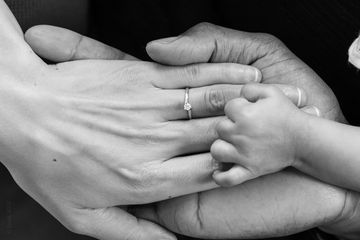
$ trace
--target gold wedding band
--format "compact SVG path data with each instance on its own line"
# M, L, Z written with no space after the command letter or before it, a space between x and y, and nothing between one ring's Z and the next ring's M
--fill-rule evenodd
M187 110L188 118L190 121L192 118L192 107L189 101L189 88L186 88L185 91L184 109L186 112Z

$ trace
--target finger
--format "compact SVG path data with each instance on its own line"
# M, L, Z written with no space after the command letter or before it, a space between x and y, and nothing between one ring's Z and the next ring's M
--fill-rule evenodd
M240 155L237 149L232 144L221 139L218 139L212 144L211 149L211 154L213 158L217 161L221 163L238 163L240 160Z
M308 107L301 108L301 110L308 114L319 117L321 117L321 113L319 109L317 107L313 106L306 106Z
M189 102L191 105L192 118L198 118L218 116L223 115L226 104L232 100L240 97L243 85L234 85L221 84L204 87L194 88L189 89ZM188 113L184 110L185 98L185 89L179 90L168 90L164 92L166 99L173 103L169 109L171 109L170 111L166 111L163 117L167 120L181 120L188 119ZM295 104L300 104L300 107L307 105L307 97L304 91L291 85L281 85L279 84L274 86L282 90L285 95Z
M239 120L239 114L238 114L240 110L241 109L249 105L250 103L244 98L236 98L238 99L234 99L228 102L225 107L225 114L231 121L235 122L238 120L242 121L241 120L241 117Z
M240 97L241 90L243 86L241 85L213 85L213 86L194 88L189 89L187 102L190 103L191 107L192 118L201 118L219 116L224 114L224 109L226 104L233 99ZM171 111L167 111L164 115L166 120L182 120L180 119L188 120L189 118L187 111L184 110L185 98L186 91L183 89L179 90L166 90L165 95L166 99L176 99L176 102L174 106Z
M250 102L256 102L259 100L272 97L281 97L283 94L278 88L270 85L262 84L248 84L243 87L241 92L241 96Z
M158 184L152 192L156 193L157 198L162 199L168 199L196 192L200 192L216 188L217 186L213 181L211 177L212 173L219 168L219 165L208 152L203 154L196 154L188 156L173 158L162 163L156 173L157 176L164 176L164 181Z
M358 37L351 45L348 51L349 59L348 59L350 63L354 65L356 68L360 69L360 37Z
M290 85L284 85L276 84L272 84L272 86L274 86L280 89L293 103L295 105L300 108L306 106L308 101L307 95L305 91L302 89L301 88Z
M250 172L250 171L243 167L239 165L235 165L230 169L224 172L219 171L215 171L213 175L213 178L215 182L219 185L223 187L232 187L239 184L252 179L256 177Z
M237 133L235 132L237 131L236 126L234 123L234 122L227 118L225 118L225 119L219 122L216 127L216 131L220 139L222 139L228 142L232 142L232 136Z
M170 38L153 41L149 43L146 48L148 55L154 60L160 63L172 65L185 65L193 63L208 62L235 62L243 64L249 64L256 61L259 56L263 56L267 54L267 48L262 47L272 42L267 38L260 38L258 34L254 34L233 30L207 23L200 23L179 36Z
M211 144L218 138L216 130L217 123L226 117L214 117L212 118L208 118L196 119L189 121L176 121L170 122L169 127L179 133L174 142L175 145L173 149L169 150L169 154L174 157L176 156L187 155L197 153L205 152L209 152Z
M162 239L177 239L174 235L158 225L146 220L136 218L120 208L114 207L110 207L110 208L82 210L85 213L81 213L85 219L75 230L75 232L103 240L116 240L120 239L139 240L146 240L151 239L155 240Z
M121 51L90 38L64 28L46 25L41 25L30 28L25 34L25 39L35 52L42 57L55 62L61 62L74 60L91 59L123 60L136 60L136 58Z
M208 63L197 64L180 67L163 67L161 77L157 79L153 82L156 87L168 89L174 89L190 87L194 88L216 84L243 84L251 82L261 82L261 72L257 69L253 67L239 64L227 63L212 64Z

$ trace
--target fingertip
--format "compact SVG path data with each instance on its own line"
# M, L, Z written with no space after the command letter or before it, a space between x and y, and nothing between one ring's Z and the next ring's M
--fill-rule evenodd
M213 46L210 42L204 42L196 38L191 37L183 35L178 35L180 36L156 40L149 42L146 47L146 50L149 56L156 62L168 65L180 66L189 64L200 63L204 63L208 62L211 56L212 52L211 50Z
M232 187L236 185L235 180L235 179L230 176L229 177L228 171L223 172L221 171L214 171L213 175L212 176L215 183L221 187Z
M216 161L220 161L220 156L222 156L222 153L228 151L226 150L228 143L221 139L217 139L211 146L210 149L210 151L213 157Z
M56 62L61 62L66 61L70 58L73 53L73 49L74 45L78 43L80 36L79 34L63 28L47 25L37 25L27 30L25 34L25 39L27 42L36 53L42 57Z
M254 67L255 75L254 82L259 83L262 81L262 73L259 69L255 68Z
M151 42L147 43L146 47L146 51L150 58L159 63L170 65L182 65L187 64L187 59L181 58L178 55L176 45L175 48L173 43L181 37L179 36L175 37L170 37L151 41Z

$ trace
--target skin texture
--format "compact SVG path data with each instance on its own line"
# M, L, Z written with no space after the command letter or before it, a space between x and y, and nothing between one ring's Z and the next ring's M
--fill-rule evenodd
M228 164L234 164L230 168L223 171L217 169L213 175L215 182L224 187L231 187L261 176L277 172L294 165L299 160L301 152L306 150L298 147L302 141L306 141L306 138L300 138L300 131L306 128L301 125L306 126L308 121L304 118L305 114L299 111L286 97L279 89L268 85L254 84L249 84L244 86L241 93L241 97L230 101L225 107L226 118L219 122L216 129L219 137L211 146L211 153L214 159L223 165Z
M148 203L216 187L210 176L215 166L209 153L197 154L208 150L211 143L216 137L214 127L221 117L207 118L221 115L223 110L210 102L219 91L214 91L215 85L233 97L237 97L242 87L230 85L259 80L261 76L255 68L236 64L205 64L183 67L165 67L154 63L135 61L130 57L96 42L93 48L84 47L79 49L103 49L99 54L108 53L128 59L120 61L90 60L75 61L54 65L46 65L25 42L23 34L5 3L0 0L0 69L1 81L0 96L2 104L0 128L0 158L20 187L43 206L71 231L101 239L174 239L173 235L152 222L136 218L126 212L126 205ZM186 122L186 113L183 109L184 86L192 87L193 104L197 108L193 115L202 119ZM72 56L83 59L85 55L64 52ZM85 46L86 39L80 40L76 46Z
M348 51L349 58L349 62L355 66L356 68L360 69L360 37L354 40L354 41L351 45Z
M258 178L235 187L218 189L161 202L154 205L149 205L132 209L138 215L160 223L172 230L187 235L208 238L260 238L272 236L283 236L318 226L325 230L349 239L358 239L359 197L357 193L344 190L325 184L292 170L288 170L278 173ZM194 27L180 37L172 38L180 41L169 43L152 42L148 45L147 49L151 57L160 62L179 65L195 62L231 62L248 63L258 66L262 71L264 83L276 82L287 83L302 87L307 91L309 104L317 106L326 118L344 122L345 121L336 99L329 88L325 84L313 71L293 54L275 37L265 34L258 34L246 33L223 28L205 23ZM64 53L59 53L64 60L76 60L76 56L96 56L100 58L108 58L108 53L101 56L89 49L84 49L75 44L71 44L67 41L58 41L56 31L49 30L49 26L41 26L31 29L27 34L27 40L31 46L34 40L43 42L43 50L51 60L59 56L52 55L50 45L57 45L64 49ZM87 39L87 45L98 44L91 39ZM62 30L77 39L72 32ZM37 32L37 38L33 38L33 31ZM77 54L68 54L69 51ZM314 113L313 109L308 111Z
M319 184L315 181L304 176L300 179L293 181L293 172L288 172L289 176L281 173L266 176L230 189L223 190L222 194L216 195L212 209L217 209L232 196L230 192L238 190L238 201L232 205L228 205L236 219L232 221L220 221L229 216L220 211L212 212L218 219L208 216L209 209L206 200L210 193L220 191L216 190L205 193L200 193L192 199L188 196L186 200L178 200L177 207L170 202L162 203L154 209L148 208L139 213L164 223L173 218L173 224L167 224L174 229L178 229L174 223L189 223L187 228L179 229L182 233L199 236L216 237L220 235L232 237L250 238L286 235L293 232L297 232L312 227L320 226L324 230L348 239L358 239L359 233L359 197L357 193L332 187L328 185ZM285 83L301 87L307 92L308 104L318 107L325 118L341 122L345 121L335 97L318 75L286 48L281 41L268 34L248 33L224 28L207 23L203 23L192 28L171 42L164 44L156 41L148 44L147 49L149 54L153 59L163 63L174 64L187 64L197 62L236 62L256 66L262 71L263 83ZM178 209L185 209L197 202L195 211L199 213L195 219L190 213L186 214L176 215ZM225 231L221 233L213 231L214 223L223 222ZM254 221L241 222L241 216L250 216L252 215L259 217ZM259 221L263 223L258 231L252 231ZM315 197L309 201L301 194L312 195ZM310 191L312 187L316 188L320 195ZM284 204L276 204L280 195ZM266 194L261 187L263 185L268 186ZM312 211L310 215L297 214ZM308 204L304 207L300 205L303 201ZM308 185L301 189L302 184ZM291 193L287 196L284 192ZM241 206L249 206L242 209ZM288 210L285 206L291 206ZM274 181L278 184L273 186ZM255 208L256 214L252 213Z

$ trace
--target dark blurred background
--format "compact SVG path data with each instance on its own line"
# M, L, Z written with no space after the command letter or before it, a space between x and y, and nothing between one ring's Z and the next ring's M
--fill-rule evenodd
M345 116L352 125L360 125L360 102L360 73L347 63L347 49L357 36L360 29L360 0L298 0L294 1L286 0L202 0L194 1L188 0L176 1L154 0L150 1L130 0L75 0L5 0L19 21L24 31L35 24L51 24L67 28L89 36L125 51L144 60L149 60L145 51L146 42L159 38L177 35L185 31L195 24L205 21L231 28L246 31L271 33L279 38L298 56L319 74L322 78L335 92ZM63 239L72 240L91 239L72 234L63 227L15 184L4 167L0 167L0 240L57 240ZM312 239L316 231L308 231L285 239Z

